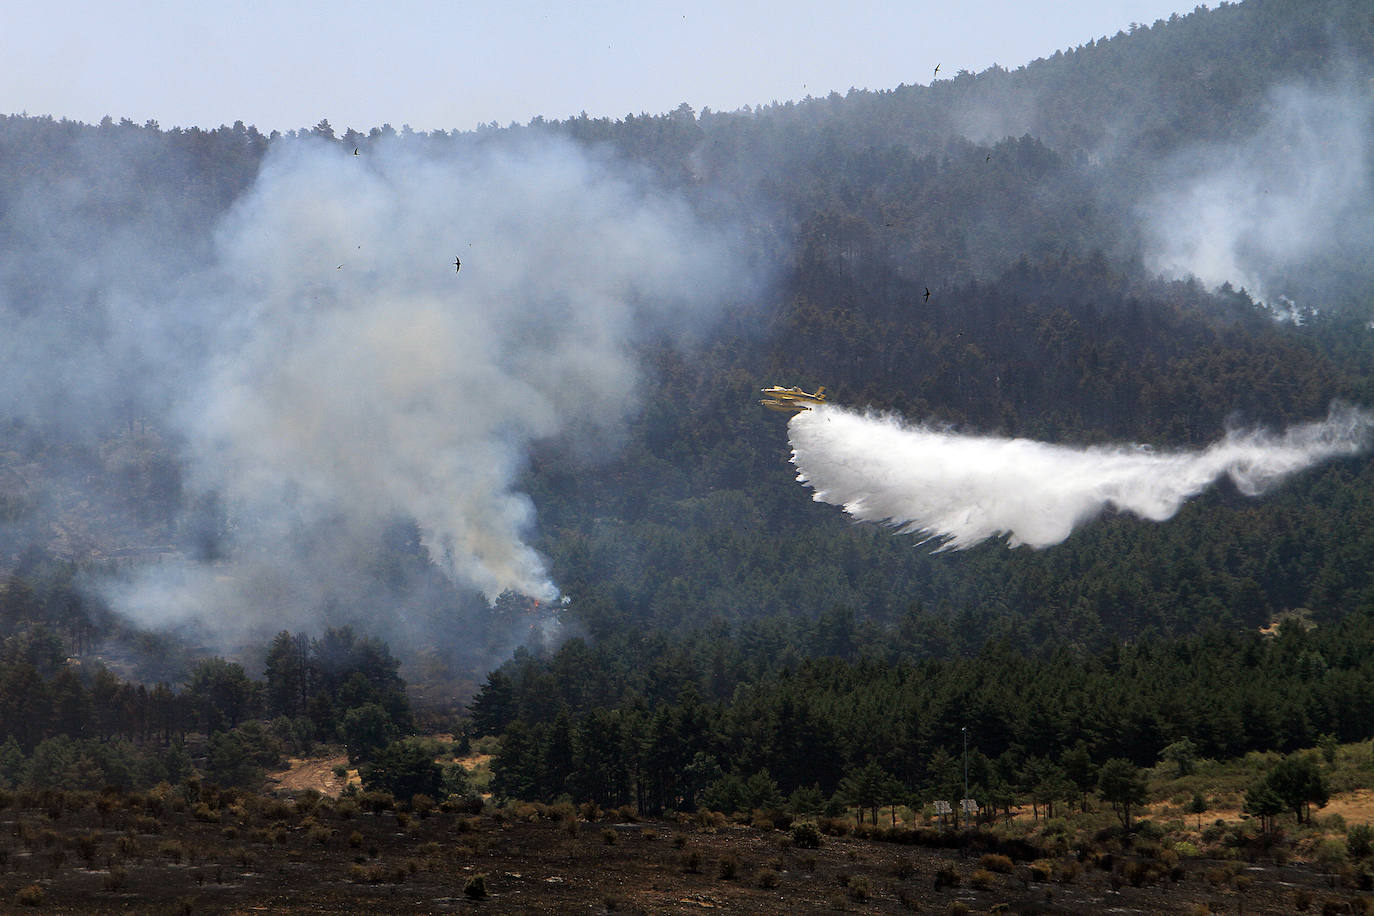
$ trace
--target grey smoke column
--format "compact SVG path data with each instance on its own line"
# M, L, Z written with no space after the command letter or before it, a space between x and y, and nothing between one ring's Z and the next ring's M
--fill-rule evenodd
M463 153L414 151L415 142L384 145L361 157L319 142L285 143L273 149L255 186L218 228L215 265L191 286L212 292L180 302L169 314L192 310L207 330L208 369L192 380L176 419L187 440L193 488L224 496L236 528L228 565L153 569L116 596L122 610L150 622L224 614L273 619L318 604L335 572L365 558L381 525L399 516L416 519L430 553L459 581L494 596L508 589L546 600L558 594L541 558L526 542L535 508L514 485L532 442L558 435L594 451L632 407L637 376L630 346L645 333L700 328L744 282L727 235L701 225L686 205L637 175L562 142L504 143Z

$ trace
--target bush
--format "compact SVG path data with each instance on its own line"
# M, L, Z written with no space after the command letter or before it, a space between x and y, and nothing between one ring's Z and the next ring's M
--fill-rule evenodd
M1068 884L1072 882L1083 873L1082 865L1075 859L1071 858L1056 864L1054 871L1055 880L1062 884Z
M765 889L773 889L778 887L780 883L780 877L777 871L771 868L764 868L757 874L757 882L759 887Z
M416 814L422 818L426 818L436 809L437 805L433 797L423 793L418 793L413 796L410 801L411 810Z
M821 832L814 822L797 822L792 825L791 832L792 844L798 848L813 849L819 848L822 842Z
M818 823L818 827L821 832L827 835L841 837L845 836L851 832L852 826L848 819L836 817L823 817Z
M1013 862L1008 856L994 853L990 853L982 856L979 861L980 867L989 871L1004 874L1010 874L1013 870Z
M1346 841L1347 850L1352 858L1360 859L1369 855L1374 849L1374 828L1369 824L1358 824L1349 828Z
M934 881L934 889L939 890L945 887L958 887L960 883L960 876L953 866L946 865L941 867L936 873Z
M970 877L970 882L973 886L982 890L986 890L994 886L996 882L996 877L993 872L986 869L977 869Z
M464 895L471 899L477 900L486 898L488 894L485 875L481 874L476 874L467 879L463 888Z
M32 884L20 889L16 895L16 902L25 906L40 906L44 901L44 893L41 887L36 884Z
M1344 864L1347 858L1347 852L1346 845L1334 839L1327 839L1321 840L1316 849L1316 860L1324 869L1333 870Z

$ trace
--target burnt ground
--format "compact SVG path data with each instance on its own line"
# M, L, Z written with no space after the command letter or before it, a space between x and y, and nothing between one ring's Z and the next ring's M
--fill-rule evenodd
M824 836L818 849L797 848L789 831L708 822L580 820L570 810L528 805L479 815L435 809L425 817L355 800L309 797L296 802L206 791L194 804L173 793L101 797L86 793L15 794L0 811L0 912L95 913L698 913L715 911L779 914L835 912L896 913L998 912L1055 914L1364 912L1374 901L1369 880L1348 869L1345 878L1323 875L1315 867L1164 858L1118 852L1086 859L1007 847L990 835L967 834L965 849L939 849L850 836ZM1012 859L984 858L987 847L1017 854ZM475 897L479 875L487 896Z

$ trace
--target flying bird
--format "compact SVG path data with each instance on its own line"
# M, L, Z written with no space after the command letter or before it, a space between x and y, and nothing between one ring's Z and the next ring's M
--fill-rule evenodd
M941 66L938 62L934 69L934 73L933 75L937 76Z
M928 302L931 295L931 292L928 287L925 287L923 301Z
M359 153L360 148L359 147L355 147L355 148L352 155L357 156L361 153Z
M461 261L459 257L455 257L455 273L459 272L461 268Z

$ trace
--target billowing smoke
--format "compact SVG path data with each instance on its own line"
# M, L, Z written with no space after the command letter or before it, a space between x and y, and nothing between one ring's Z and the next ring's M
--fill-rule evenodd
M968 548L990 538L1006 535L1011 546L1045 547L1062 542L1078 526L1110 509L1158 522L1171 518L1185 502L1227 475L1247 495L1261 494L1289 475L1335 457L1355 455L1367 448L1374 430L1374 415L1346 406L1334 405L1325 421L1296 426L1279 435L1262 431L1232 432L1204 451L1161 453L1142 446L1070 448L1028 440L959 434L907 423L894 416L860 413L826 404L793 416L788 427L798 479L812 488L817 501L839 506L857 520L884 523L952 549Z
M1263 121L1248 139L1202 148L1191 148L1174 157L1163 170L1164 184L1154 189L1141 206L1147 266L1178 278L1192 275L1213 287L1226 282L1245 289L1274 308L1283 308L1280 298L1313 286L1304 274L1331 274L1344 262L1365 262L1374 233L1370 180L1371 104L1368 80L1347 79L1334 88L1286 87L1273 92Z
M188 495L214 495L226 521L213 563L169 561L146 568L113 591L117 609L147 624L200 621L235 632L316 622L320 606L344 599L389 524L413 519L428 552L456 582L494 597L507 590L546 600L558 595L542 559L529 545L535 509L516 484L532 442L563 436L585 453L612 446L618 425L637 399L634 344L650 335L673 335L706 323L744 283L729 237L700 223L686 204L629 169L563 142L513 140L434 149L422 139L376 144L360 154L312 139L273 144L254 185L216 226L206 264L183 272L130 313L147 356L132 360L143 384L168 393L161 421L182 449Z

